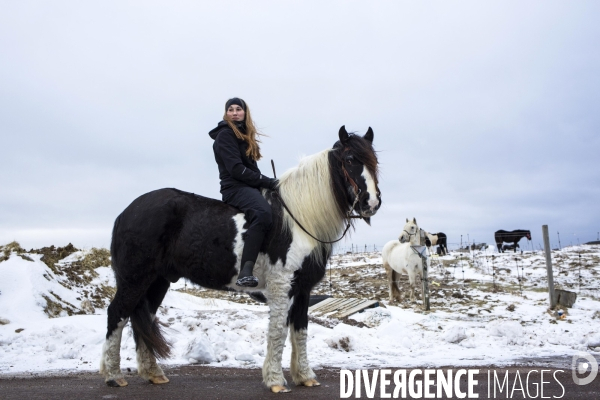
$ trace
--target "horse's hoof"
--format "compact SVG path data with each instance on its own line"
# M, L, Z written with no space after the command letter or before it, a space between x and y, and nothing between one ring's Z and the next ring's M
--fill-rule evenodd
M284 393L291 392L291 389L286 385L275 385L271 386L271 391L274 393Z
M123 387L128 385L128 383L125 379L121 378L117 378L119 379L113 379L106 381L106 384L111 387Z
M302 383L303 386L309 387L320 386L321 384L315 379L310 379Z
M159 375L161 376L156 376L150 377L149 381L154 384L164 384L169 382L169 379L164 375Z

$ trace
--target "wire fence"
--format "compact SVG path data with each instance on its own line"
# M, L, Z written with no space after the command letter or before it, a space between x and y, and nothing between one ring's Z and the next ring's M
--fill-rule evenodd
M482 284L494 290L506 290L523 293L524 290L547 291L548 279L544 250L520 251L514 251L502 253L492 252L486 247L484 250L473 250L466 252L453 252L448 256L442 258L433 256L431 269L433 274L444 281L451 280L462 284L477 283ZM595 298L600 298L600 287L598 279L600 275L600 246L591 246L587 248L580 246L574 246L551 250L552 267L555 289L572 291L584 296L591 296Z
M470 287L476 286L481 290L508 291L522 295L524 291L548 292L548 278L544 250L532 247L499 253L495 244L473 243L467 245L463 243L463 247L449 245L449 254L442 256L431 254L431 263L428 273L429 282L442 283ZM552 250L551 255L555 288L575 292L582 296L589 296L600 300L600 244L584 246L570 246ZM335 253L338 257L349 256L354 258L364 255L371 259L381 256L381 248L376 245L353 245L345 247L339 247Z
M492 249L498 249L495 242L490 243L486 242L468 241L463 242L448 242L446 245L448 251L468 252L474 250L482 250L485 248ZM365 253L381 251L383 246L375 244L353 244L345 246L335 246L333 250L333 255ZM517 245L517 251L543 252L543 246L541 242L537 243L533 241L522 240ZM577 239L575 244L571 240L568 245L563 246L561 242L551 242L552 250L562 250L563 247L572 247L582 245ZM503 244L504 251L513 251L509 247L508 243ZM600 244L600 241L591 241L583 244Z

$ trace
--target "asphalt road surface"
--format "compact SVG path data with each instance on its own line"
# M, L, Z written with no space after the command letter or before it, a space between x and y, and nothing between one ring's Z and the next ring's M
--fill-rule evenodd
M360 394L349 388L347 375L351 375L355 381L356 370L345 374L343 385L340 379L341 373L339 369L321 369L315 371L322 386L312 388L291 386L291 393L273 394L261 382L261 369L239 369L196 366L164 369L171 382L163 385L150 385L132 372L125 376L129 383L128 387L118 388L107 387L100 375L88 373L49 377L39 376L26 377L18 376L0 378L0 399L50 400L63 399L203 399L340 399L341 388L349 398L382 398L380 380L376 382L374 393L371 397L362 383ZM574 384L571 370L546 367L519 367L510 368L464 367L480 371L472 376L478 382L472 387L480 399L496 398L501 399L557 398L568 399L600 399L600 375L589 385L582 386ZM417 374L412 387L418 393L412 397L408 391L408 378L412 370L401 370L406 372L407 393L402 397L402 389L398 389L396 398L423 398L423 374ZM392 374L386 375L391 384L384 386L384 392L394 398L395 383L392 376L400 368L390 368ZM468 395L467 372L460 377L459 393ZM459 398L455 391L451 397L437 397L437 386L432 385L428 391L436 398ZM506 383L502 391L494 381L494 370L499 383L507 376ZM368 376L372 379L375 370L368 370ZM285 370L286 378L291 382L289 371ZM454 378L459 369L452 368ZM541 386L545 387L543 394L538 390ZM447 373L447 369L441 368L437 370ZM488 388L488 376L491 383Z

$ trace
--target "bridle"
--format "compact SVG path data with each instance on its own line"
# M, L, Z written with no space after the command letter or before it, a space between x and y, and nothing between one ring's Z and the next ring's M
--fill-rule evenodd
M408 237L409 235L409 240L410 242L410 237L412 236L416 236L417 234L416 232L411 234L412 233L410 233L406 230L404 228L403 232L407 233Z
M342 170L347 181L349 181L353 189L354 195L354 200L352 205L345 215L348 222L346 227L340 238L332 241L324 241L317 238L313 235L295 218L279 193L275 189L273 192L273 197L277 198L283 207L288 213L293 220L305 233L318 242L324 244L333 244L343 239L352 224L352 219L357 218L363 219L364 217L357 215L352 215L354 208L358 202L361 191L357 184L350 176L342 162ZM276 177L275 167L273 160L271 162L275 179Z
M414 253L418 255L421 259L425 261L427 257L425 256L419 251L415 248L420 248L424 246L420 244L416 246L412 245L410 245L410 246ZM412 233L412 234L405 229L403 229L403 232L407 233L409 237L409 243L410 241L410 237L413 236L417 236L423 230L419 228L420 229L417 229L415 233Z
M417 233L412 233L412 234L405 230L402 231L405 232L410 236L408 237L415 235L415 237Z

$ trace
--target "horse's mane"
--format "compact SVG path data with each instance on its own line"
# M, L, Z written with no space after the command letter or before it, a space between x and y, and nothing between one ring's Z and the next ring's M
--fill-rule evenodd
M347 220L353 227L353 221L346 218L349 207L347 203L347 188L345 179L341 173L332 175L332 169L336 170L343 165L345 152L350 151L359 162L363 164L371 174L376 183L378 179L378 164L377 157L370 142L360 136L353 134L349 134L348 139L343 146L339 141L334 144L333 148L301 159L298 166L287 171L280 177L280 194L294 216L309 233L322 241L336 241L342 233ZM284 228L294 232L308 242L313 248L311 255L316 260L325 262L322 257L330 252L332 245L321 243L307 235L293 220L286 211L284 217Z
M333 150L328 149L316 154L305 157L301 160L298 166L287 171L280 177L280 194L294 216L307 231L322 241L332 241L337 239L344 227L344 217L338 211L338 207L331 183L331 175L328 155ZM331 245L317 242L298 227L295 231L294 229L297 225L286 211L284 217L284 229L288 229L298 235L311 244L313 248L311 255L318 258L323 254L323 250L329 250Z

